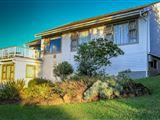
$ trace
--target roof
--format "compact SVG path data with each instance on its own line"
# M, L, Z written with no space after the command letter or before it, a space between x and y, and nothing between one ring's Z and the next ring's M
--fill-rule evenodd
M36 39L34 40L25 44L29 45L27 46L32 46L41 44L41 43L40 39Z
M86 26L91 24L88 23L93 23L97 24L98 19L99 21L104 19L107 18L109 19L113 17L114 16L121 14L132 13L134 11L142 10L143 9L151 5L156 4L154 3L151 4L145 5L142 6L129 9L120 11L107 14L95 17L89 18L87 19L74 22L61 26L51 29L48 30L37 34L34 36L39 37L41 37L49 35L58 33L67 31L68 30L73 30L75 27L76 25L78 29L79 26L80 27L84 27L86 24Z

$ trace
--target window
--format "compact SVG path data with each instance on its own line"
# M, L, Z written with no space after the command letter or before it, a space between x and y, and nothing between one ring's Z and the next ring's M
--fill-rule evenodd
M128 32L128 23L123 23L125 24L119 24L114 26L114 42L119 45L124 44L125 44L129 43Z
M6 64L2 65L2 80L13 80L14 78L14 64Z
M84 32L80 32L79 41L78 40L79 44L83 44L86 43L91 40L91 36L89 31L82 31Z
M150 64L151 68L157 69L158 68L157 61L158 60L154 60L150 62Z
M50 46L49 50L51 54L54 53L60 53L61 51L61 38L55 38L57 39L52 39L50 42Z
M26 65L26 78L35 78L35 66L33 65Z
M79 39L78 33L72 33L71 36L71 51L76 51L77 50L78 42L78 37Z
M129 24L129 41L130 43L134 43L137 42L137 22L135 21L130 21Z
M110 25L106 26L105 31L106 39L111 40L115 41L113 42L119 45L128 44L134 43L138 42L137 35L138 31L137 33L138 29L137 31L138 26L137 28L137 22L136 20L133 20L119 24L114 25Z
M113 41L113 25L107 25L105 28L104 32L105 36L106 39L110 41Z

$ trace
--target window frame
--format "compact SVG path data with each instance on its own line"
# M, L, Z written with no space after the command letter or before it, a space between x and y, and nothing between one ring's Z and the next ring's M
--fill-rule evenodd
M49 53L47 54L58 54L62 52L62 37L58 37L54 38L50 38L50 40ZM51 41L58 40L56 39L60 39L60 51L56 52L58 51L54 52L53 51L51 52L50 53Z
M70 38L71 42L70 43L70 51L72 52L76 52L78 47L79 35L79 33L77 32L74 33L71 33ZM75 41L76 42L76 46L75 50L73 49L72 42ZM75 39L72 38L72 36L73 34L77 34L77 38Z
M117 25L128 23L128 39L130 42L129 31L129 22L134 21L136 22L136 42L129 43L128 41L128 43L120 44L114 43L117 44L119 46L127 45L138 44L139 42L139 23L138 25L139 21L138 23L138 18L134 18L136 19L127 20L114 23L108 25L112 25L113 29L113 42L115 42L114 35L115 31L114 30L114 26ZM106 26L107 26L107 25L106 24Z
M36 76L36 66L34 65L26 64L26 78L35 78ZM33 67L34 69L33 77L28 76L27 69L27 67Z

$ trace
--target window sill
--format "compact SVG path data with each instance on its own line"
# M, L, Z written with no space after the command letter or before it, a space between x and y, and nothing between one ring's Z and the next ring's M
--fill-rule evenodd
M121 46L132 45L139 44L139 42L133 42L135 43L130 43L122 44L118 44L116 45Z

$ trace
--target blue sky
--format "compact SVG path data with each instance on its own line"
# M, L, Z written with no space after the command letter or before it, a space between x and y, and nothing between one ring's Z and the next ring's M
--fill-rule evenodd
M159 0L0 0L0 48L11 46L18 46L23 45L27 42L32 41L34 38L34 34L38 33L51 28L68 23L79 20L104 14L120 10L129 8L146 4L158 1Z

